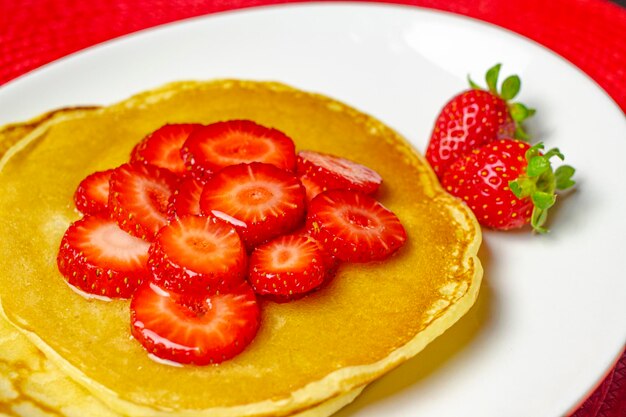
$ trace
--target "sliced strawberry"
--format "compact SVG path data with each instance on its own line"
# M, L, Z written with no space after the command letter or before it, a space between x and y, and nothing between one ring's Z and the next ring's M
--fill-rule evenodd
M321 192L325 191L324 186L319 183L308 176L308 175L304 174L299 176L298 178L305 188L306 192L306 200L309 204L311 200Z
M227 166L243 163L260 162L268 163L285 170L294 171L296 163L294 143L289 137L279 130L262 126L248 120L230 120L209 125L195 131L184 144L181 153L187 167L191 169L197 177L202 178L208 173L215 172Z
M139 164L135 165L125 164L118 168L112 173L110 182L109 205L112 218L118 222L120 228L132 234L145 240L152 241L159 229L167 223L168 201L177 184L177 177L168 170L147 164L143 165Z
M304 235L284 235L256 248L252 253L250 263L249 281L256 293L260 295L270 295L291 298L297 297L306 293L321 285L324 280L327 271L323 253L315 240Z
M305 189L294 175L266 163L252 163L235 165L225 168L214 175L206 184L200 200L200 206L203 213L223 219L232 224L240 234L246 245L250 248L293 230L303 222L305 205Z
M338 189L357 191L367 194L372 194L379 188L382 183L382 178L378 173L367 167L350 160L331 155L310 151L299 151L297 158L297 171L301 176L305 175L310 179L318 184L323 184L325 190Z
M339 261L319 240L312 236L311 231L307 228L306 224L291 234L296 235L303 236L312 241L316 243L320 251L321 251L324 264L327 271L327 279L333 275L336 271Z
M182 174L187 171L180 154L180 149L191 133L198 128L202 126L201 124L167 124L148 135L132 149L130 163L147 163L167 169L177 174Z
M310 234L317 239L332 253L340 260L351 262L365 262L385 259L402 246L406 240L406 232L396 215L374 199L364 194L350 191L336 190L330 190L319 195L311 202L307 219L307 228Z
M99 215L108 215L109 181L113 170L106 170L93 173L82 180L79 185L74 195L75 204L77 209L84 214Z
M189 294L201 294L208 291L223 291L243 282L246 269L246 250L236 230L229 224L216 218L187 215L175 219L160 230L150 248L148 264L153 274L153 282L166 289Z
M129 298L140 283L149 278L147 264L149 244L121 230L114 221L103 217L87 215L70 226L63 236L57 258L58 269L70 284L88 293L114 298Z
M173 194L171 195L168 207L168 213L170 217L181 216L188 214L196 215L200 214L200 207L199 202L204 186L205 182L190 175L186 175L181 180Z
M197 297L187 297L165 290L152 283L147 283L138 288L131 302L131 333L144 347L148 352L160 358L184 364L205 365L219 363L233 357L243 351L256 335L260 321L260 311L254 293L248 284L244 283L231 293L222 293Z

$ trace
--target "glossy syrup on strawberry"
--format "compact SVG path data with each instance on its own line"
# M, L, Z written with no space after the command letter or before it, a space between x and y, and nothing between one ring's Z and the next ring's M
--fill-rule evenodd
M244 163L261 162L274 165L278 168L294 172L296 163L294 142L284 133L274 128L263 126L249 120L229 120L211 124L195 131L183 145L181 153L186 165L197 178L205 178L212 173L228 166Z
M309 234L319 241L326 249L341 261L354 262L367 262L385 259L403 246L407 236L403 226L395 215L372 197L358 192L341 190L330 190L320 194L313 199L309 207L306 224Z
M201 124L166 124L148 135L135 146L131 152L130 163L144 163L154 165L166 169L176 174L181 175L185 173L186 169L180 153L183 144L192 132L202 126Z
M311 151L300 151L297 156L297 172L311 182L318 184L322 187L322 191L336 189L348 190L361 192L367 194L373 194L380 186L383 180L378 173L367 167L350 160L332 155Z
M108 216L109 212L108 204L109 192L109 184L111 175L114 170L106 170L104 171L94 172L81 181L74 195L74 201L77 209L84 214Z
M168 170L147 164L124 164L112 173L110 181L109 199L108 203L112 217L122 229L129 233L148 241L153 240L158 230L167 223L168 211L168 202L178 183L178 178Z
M315 240L303 234L293 234L280 236L269 242L256 248L252 253L250 261L249 281L257 294L275 296L284 301L296 298L307 293L321 285L328 271L323 252Z
M247 283L243 283L238 287L229 293L201 294L194 296L185 296L164 289L153 283L146 283L137 290L132 299L130 309L132 335L142 344L147 351L162 359L173 361L182 364L206 365L220 363L242 352L255 336L260 324L260 310L254 293Z
M230 223L237 229L249 249L275 237L292 231L303 223L305 207L305 190L294 174L265 163L254 162L249 164L240 164L227 167L216 173L206 184L200 200L202 214L218 217Z
M136 288L150 276L147 266L149 244L121 230L115 222L104 217L87 215L70 226L63 236L57 258L57 263L59 270L69 283L87 293L112 298L127 298L131 296Z
M189 214L196 215L200 215L200 199L206 180L202 180L188 174L183 177L170 197L168 204L168 216L171 217L181 216Z
M235 287L245 279L247 256L245 248L238 233L233 226L217 218L186 215L174 219L160 230L150 248L148 265L153 275L152 281L166 289L180 293L191 294L213 293Z

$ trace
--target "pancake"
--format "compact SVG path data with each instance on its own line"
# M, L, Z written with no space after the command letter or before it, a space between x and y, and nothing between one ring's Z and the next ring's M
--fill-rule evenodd
M377 120L334 100L274 83L223 80L210 82L184 82L170 84L105 108L65 110L39 120L6 153L0 162L0 291L1 314L46 356L38 365L55 368L61 378L71 378L76 389L109 412L137 416L281 416L324 409L328 413L350 401L363 386L413 356L454 323L472 306L478 293L483 272L476 254L481 240L480 227L465 205L444 192L427 163L403 138ZM238 118L250 119L281 130L294 139L297 149L308 149L346 157L376 170L385 180L377 198L400 218L409 236L406 245L389 260L366 264L343 264L329 286L300 300L284 304L262 302L262 323L258 335L242 354L219 365L203 367L173 367L153 361L130 335L128 301L119 300L108 302L84 298L72 291L57 270L55 260L61 238L68 225L80 216L73 207L72 195L79 181L92 172L114 167L126 161L133 146L146 134L166 123L205 123Z
M121 417L122 415L112 410L65 374L53 363L23 335L0 315L0 415L33 417L37 416L54 417ZM301 412L292 415L289 417L327 417L354 400L365 387L360 387Z

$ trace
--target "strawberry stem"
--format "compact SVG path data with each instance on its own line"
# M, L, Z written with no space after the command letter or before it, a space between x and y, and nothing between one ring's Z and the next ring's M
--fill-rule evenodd
M576 183L571 178L575 172L574 168L568 165L562 165L554 171L550 159L555 156L562 160L565 158L558 148L551 149L545 153L540 153L544 148L543 142L530 147L526 153L527 166L525 172L516 180L509 182L510 189L517 198L530 198L533 203L533 211L531 217L531 225L535 231L542 234L549 231L544 226L547 219L548 211L556 202L556 191L571 188Z

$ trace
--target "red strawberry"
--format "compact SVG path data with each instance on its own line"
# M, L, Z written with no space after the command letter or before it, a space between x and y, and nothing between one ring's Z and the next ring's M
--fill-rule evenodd
M167 124L148 135L132 149L130 163L147 163L167 169L177 174L182 174L186 172L186 168L180 155L180 149L191 133L198 128L202 126L201 124Z
M489 90L485 91L470 80L471 90L467 90L452 98L443 108L436 121L426 153L427 159L440 179L447 168L457 159L471 150L498 139L516 136L521 139L527 138L521 126L522 121L534 114L534 110L526 108L522 103L507 103L516 96L519 91L521 83L519 77L515 75L507 78L502 84L501 92L497 92L497 83L501 64L497 64L487 72L486 79Z
M338 259L328 250L325 247L319 240L315 238L311 235L311 231L307 229L306 224L300 228L292 233L295 235L303 236L312 241L316 243L319 249L322 253L322 256L325 267L328 272L326 278L328 278L334 274L339 263Z
M448 192L464 200L472 210L481 224L488 227L503 230L522 227L530 222L535 230L542 233L547 230L543 228L548 210L555 202L555 190L569 188L575 183L570 179L575 170L565 164L553 172L549 159L555 155L563 160L563 155L555 148L543 154L539 153L543 146L539 144L532 147L525 142L511 139L501 139L478 148L453 163L443 176L442 183Z
M209 173L215 172L225 167L242 163L259 162L272 164L279 168L294 171L296 162L295 157L295 149L293 141L281 131L259 125L249 120L230 120L209 125L195 131L184 144L181 153L186 165L199 178L205 177Z
M135 165L125 164L113 171L110 181L109 206L112 218L118 222L120 228L140 238L151 241L161 227L167 223L168 201L177 183L177 177L168 170L151 165Z
M302 184L305 188L306 194L306 200L309 204L311 200L320 193L324 191L323 185L319 184L315 181L311 179L308 175L300 175L298 178Z
M303 295L321 285L324 280L327 270L325 263L324 255L317 242L313 239L304 235L282 235L273 240L256 248L252 253L250 261L249 281L257 294L284 297L284 301Z
M256 335L260 322L260 311L254 293L248 284L244 283L231 293L222 293L192 297L184 296L165 290L152 283L146 283L138 288L131 301L131 333L144 347L148 352L162 359L184 364L206 365L219 363L231 358L243 351Z
M88 215L69 226L62 239L57 259L58 269L70 284L88 293L114 298L126 298L130 297L138 285L149 277L147 266L149 244L121 230L116 223L112 220L101 217Z
M398 218L381 204L371 197L364 194L351 191L337 190L330 190L318 195L310 204L307 220L307 228L312 236L321 242L324 246L328 250L340 260L351 262L365 262L385 259L402 246L406 240L406 233Z
M108 215L109 180L113 170L106 170L91 174L81 181L74 195L75 204L77 209L84 214L99 215Z
M237 232L230 224L216 218L187 215L175 219L160 230L150 248L148 264L153 274L153 282L166 289L189 294L201 294L208 291L215 292L231 288L243 282L246 269L246 250Z
M311 151L299 151L297 159L297 170L300 175L305 175L311 180L323 185L323 190L338 189L350 190L362 192L368 194L372 194L378 189L382 182L380 175L371 169L355 162L335 156Z
M252 163L231 166L224 168L207 181L200 200L200 206L203 213L217 217L227 221L235 227L248 247L250 248L293 230L303 222L305 205L305 190L296 177L290 173L265 163Z
M202 193L205 181L194 178L192 175L184 176L180 182L172 195L171 195L168 208L168 213L170 217L181 216L188 214L198 215L200 212L199 200Z

